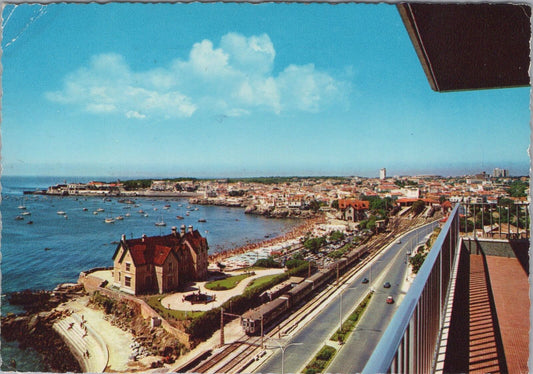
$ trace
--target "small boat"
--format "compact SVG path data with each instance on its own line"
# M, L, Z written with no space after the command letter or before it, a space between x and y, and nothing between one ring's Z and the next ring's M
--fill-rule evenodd
M60 215L64 215L67 213L63 211L57 211L57 214Z
M25 210L26 208L26 206L22 205L21 205L17 207L19 208L17 209Z
M47 247L45 247L44 250L47 251L51 250L51 248Z
M64 215L64 218L67 219L68 219L68 215Z
M32 222L31 220L26 223L28 224L33 224L33 220Z
M104 212L104 208L99 208L95 211L100 212Z
M26 212L22 212L21 215L24 216L31 215L31 212L25 211Z
M186 216L189 216L190 212L188 210L186 213Z
M145 213L142 209L138 211L138 213L143 214Z
M120 216L118 216L114 219L119 220L123 220L124 218L125 217L118 215Z
M175 217L180 220L184 219L184 217L179 215Z
M130 213L126 213L125 215L126 217L130 217Z
M170 204L166 204L168 205L165 205L163 209L167 209L166 210L170 208Z
M15 220L22 220L25 219L21 216L17 216L16 215Z
M191 206L187 206L187 209L191 209Z
M114 223L115 221L115 219L111 218L106 218L104 222L107 223Z
M84 208L81 210L85 211L88 211L88 208Z
M166 226L166 223L163 221L159 221L155 223L155 226Z
M98 212L96 211L93 212L94 215L98 215Z
M200 223L206 222L206 219L202 218L197 220L199 221L197 222L202 222Z
M195 209L194 207L194 211L198 211L200 209L196 207Z

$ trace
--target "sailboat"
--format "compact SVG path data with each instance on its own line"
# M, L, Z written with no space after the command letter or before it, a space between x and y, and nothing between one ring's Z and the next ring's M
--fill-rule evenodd
M163 219L161 215L161 219L154 224L157 226L166 226L166 224L163 220Z

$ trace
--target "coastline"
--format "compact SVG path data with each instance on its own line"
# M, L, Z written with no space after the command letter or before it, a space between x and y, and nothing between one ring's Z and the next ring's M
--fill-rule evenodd
M279 246L285 243L291 242L297 239L313 229L316 225L327 222L324 216L304 220L306 221L283 234L276 237L263 240L259 242L247 244L233 249L223 251L218 253L209 254L209 262L215 264L228 258L233 256L242 254L263 248L277 245Z
M48 309L47 313L53 313L54 319L50 323L50 328L56 336L56 341L61 340L62 346L61 351L68 350L70 359L51 359L60 362L71 362L76 361L81 369L67 369L58 371L77 371L82 370L89 371L99 370L103 367L111 368L115 371L142 371L150 369L152 362L160 362L163 357L149 355L141 359L132 359L130 344L134 344L135 338L139 337L134 331L126 326L114 331L110 328L102 328L101 326L113 318L102 310L83 302L85 296L76 295L68 298L63 298L59 304L41 310ZM325 222L325 216L306 220L284 234L255 243L249 244L209 256L209 263L216 266L216 262L234 255L275 246L294 245L294 241L314 228L319 224ZM88 331L93 331L86 337L81 339L79 329L68 330L68 325L73 322L78 324L81 317L87 321ZM90 356L84 357L85 351L77 347L83 339L100 341L99 346L105 348L86 348ZM28 312L29 318L27 323L38 315L43 312ZM70 321L73 313L77 315L78 319ZM104 361L102 357L107 350L108 359ZM117 344L113 343L123 334L125 334ZM35 346L39 346L39 341L32 341ZM102 366L105 361L109 361L108 365ZM118 351L115 346L122 347ZM17 315L10 317L16 319ZM28 343L33 340L27 339ZM78 305L76 308L71 305ZM84 305L80 308L80 303ZM129 354L124 354L125 350Z

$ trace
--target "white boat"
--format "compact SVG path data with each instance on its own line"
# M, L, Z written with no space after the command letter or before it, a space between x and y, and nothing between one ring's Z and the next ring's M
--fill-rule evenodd
M25 219L21 216L17 216L16 215L15 220L22 220Z
M161 219L157 222L154 224L157 226L166 226L166 224L163 220L161 216Z
M67 213L63 211L57 211L57 214L60 215L64 215Z
M94 215L98 215L98 212L96 211L93 212Z
M19 209L23 210L27 208L26 207L25 205L22 205L18 206L18 210Z
M21 215L24 216L31 215L31 212L25 211L26 212L22 212Z
M104 222L107 223L114 223L115 221L115 219L111 218L106 218Z
M95 211L99 212L103 212L104 210L104 208L99 208Z
M114 219L119 220L123 220L124 218L125 217L118 215L120 216L118 216Z
M130 213L126 213L125 215L126 217L130 217Z

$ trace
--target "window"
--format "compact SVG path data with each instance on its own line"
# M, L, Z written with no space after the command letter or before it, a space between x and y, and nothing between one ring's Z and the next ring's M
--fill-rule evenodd
M173 267L173 265L171 261L168 265L168 270L171 271L172 271Z
M121 281L121 272L118 272L118 280Z
M131 277L127 276L125 278L125 286L127 287L131 287Z
M126 271L128 271L129 273L131 265L130 263L126 263Z

